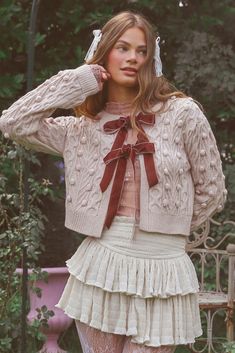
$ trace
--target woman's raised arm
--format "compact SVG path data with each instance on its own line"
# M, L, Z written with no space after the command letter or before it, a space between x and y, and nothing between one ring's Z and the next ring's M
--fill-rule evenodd
M39 86L22 97L18 100L8 109L3 111L0 120L0 129L6 138L11 138L29 148L48 153L57 154L62 155L63 151L66 133L68 126L75 121L75 117L61 117L53 119L49 116L58 108L69 109L79 105L89 96L97 93L101 88L93 72L94 70L93 65L84 65L74 69L70 69L61 71L44 82Z

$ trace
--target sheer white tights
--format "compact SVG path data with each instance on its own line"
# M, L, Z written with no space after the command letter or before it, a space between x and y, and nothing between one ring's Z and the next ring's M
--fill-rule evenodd
M81 321L75 321L80 341L82 347L83 353L173 353L175 349L173 346L149 347L142 345L136 344L131 342L131 338L126 336L108 333L103 332L80 322Z
M82 348L83 353L122 353L124 345L124 338L122 338L126 336L112 334L103 332L94 328L88 326L78 321L75 321L77 330Z

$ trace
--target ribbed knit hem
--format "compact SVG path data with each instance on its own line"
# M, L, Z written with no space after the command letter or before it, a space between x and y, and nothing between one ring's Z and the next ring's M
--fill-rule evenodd
M97 81L94 75L90 66L88 65L83 65L74 70L74 74L75 73L79 74L79 82L81 86L82 91L86 98L87 95L88 96L92 95L98 92L99 90L99 86Z
M164 234L177 234L182 235L189 236L190 232L191 216L187 216L171 215L161 214L144 212L141 216L140 221L139 228L147 232L158 232ZM85 235L96 237L100 239L104 224L104 218L100 212L98 215L93 215L88 212L87 213L75 212L67 206L66 213L65 226L70 229Z
M102 236L101 235L103 228L103 223L101 220L101 216L99 215L92 215L89 213L76 213L67 207L66 214L65 223L65 227L82 234L98 238Z
M191 221L192 217L187 215L172 215L161 213L151 213L148 211L142 211L140 217L140 222L139 227L143 230L149 232L158 232L168 234L176 234L190 236L190 229Z

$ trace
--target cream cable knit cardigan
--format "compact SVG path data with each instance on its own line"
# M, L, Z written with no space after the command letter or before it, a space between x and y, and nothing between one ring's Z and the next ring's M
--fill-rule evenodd
M100 88L90 66L84 65L76 69L61 71L18 100L7 110L3 111L0 121L0 127L5 137L9 137L29 148L48 153L62 155L65 163L66 197L66 209L65 226L78 232L95 237L101 236L107 210L113 180L103 195L99 186L105 167L103 159L111 147L116 135L108 135L103 132L103 126L105 122L119 118L119 116L102 111L99 115L100 120L94 121L86 117L76 118L72 116L52 119L50 116L56 108L70 108L79 105L88 96L97 93ZM150 140L155 144L155 151L154 159L160 183L149 189L144 166L143 155L139 156L141 172L140 201L140 228L145 231L188 235L216 212L222 210L226 197L226 193L220 157L212 131L206 118L192 98L173 98L168 101L166 110L161 113L156 113L156 121L154 126L143 126Z

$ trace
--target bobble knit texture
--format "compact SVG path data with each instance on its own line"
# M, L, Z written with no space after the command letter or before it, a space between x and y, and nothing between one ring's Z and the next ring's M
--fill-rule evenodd
M89 64L76 69L61 71L21 98L7 110L3 111L0 121L0 128L6 138L10 137L28 148L32 148L39 151L63 156L65 164L66 196L66 215L65 226L81 233L97 237L101 236L107 210L112 185L112 181L103 195L99 187L105 166L103 160L104 156L109 152L116 135L108 135L103 132L103 126L105 122L117 119L119 115L111 114L105 111L99 113L100 120L94 121L86 117L76 118L72 116L55 118L50 117L54 110L58 108L63 108L67 109L75 107L83 102L87 96L97 93L101 88ZM220 155L210 126L206 118L192 98L173 98L168 101L166 108L163 113L156 113L156 121L154 127L145 127L149 140L155 144L155 151L154 160L160 183L149 189L142 155L139 156L141 175L140 204L140 228L146 231L188 235L216 212L222 210L226 197L224 178L222 171Z

